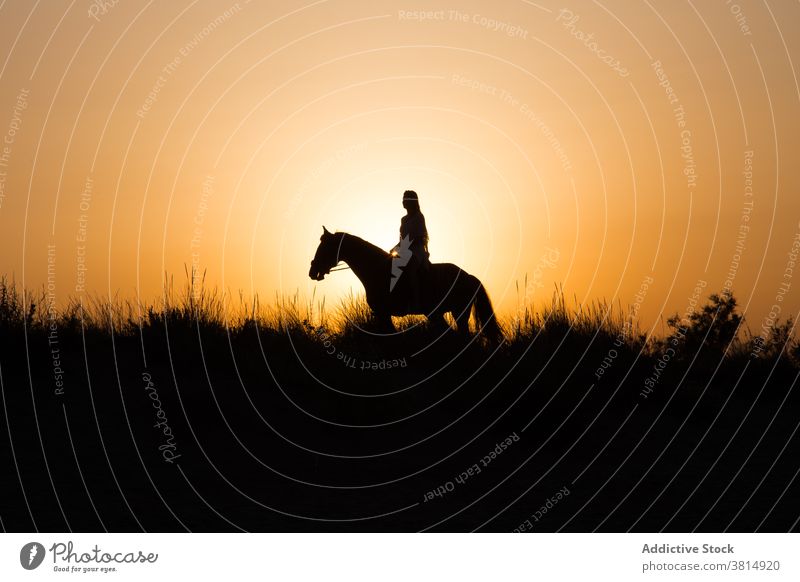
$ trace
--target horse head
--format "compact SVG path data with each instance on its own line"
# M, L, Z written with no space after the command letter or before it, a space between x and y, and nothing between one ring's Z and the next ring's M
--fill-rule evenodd
M320 243L311 262L309 273L309 277L313 280L322 281L326 275L330 273L331 269L339 263L339 256L344 235L330 233L323 225L323 233L320 239Z

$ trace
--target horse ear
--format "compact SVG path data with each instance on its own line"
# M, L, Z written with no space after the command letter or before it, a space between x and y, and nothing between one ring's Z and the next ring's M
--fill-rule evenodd
M323 224L323 234L325 235L329 235L331 234L325 226Z

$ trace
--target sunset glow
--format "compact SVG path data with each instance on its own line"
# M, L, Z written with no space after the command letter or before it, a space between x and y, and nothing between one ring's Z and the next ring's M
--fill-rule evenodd
M4 62L0 92L0 243L3 247L2 272L33 290L47 285L50 256L59 305L70 296L158 297L165 272L180 281L186 267L207 270L206 285L249 296L299 295L335 302L361 285L349 271L335 272L321 283L308 280L307 270L323 228L350 232L389 250L397 241L403 190L417 190L429 229L432 261L456 263L484 281L499 312L508 317L524 302L546 303L556 285L581 304L599 300L631 306L644 281L650 280L638 314L644 327L661 333L661 318L684 310L699 280L710 293L732 288L753 330L777 307L781 318L797 312L800 304L794 266L800 242L800 186L796 164L800 143L800 93L793 68L800 60L798 40L785 29L798 18L798 4L771 2L769 11L725 3L574 2L569 6L521 1L400 4L385 1L97 3L32 3L15 0L0 7Z

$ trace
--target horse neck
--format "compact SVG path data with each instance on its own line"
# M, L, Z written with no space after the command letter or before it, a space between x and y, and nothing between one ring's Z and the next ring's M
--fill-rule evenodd
M348 234L344 234L341 242L341 246L338 258L348 264L355 274L365 285L370 278L370 274L379 270L380 262L382 258L378 249L372 245L363 240Z

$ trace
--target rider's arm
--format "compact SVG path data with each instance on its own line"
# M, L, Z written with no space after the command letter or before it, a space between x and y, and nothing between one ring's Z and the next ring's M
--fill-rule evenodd
M406 224L407 233L412 241L416 239L423 239L426 237L427 231L424 218L421 214L417 214L409 219Z
M407 219L404 215L401 219L401 223L399 231L399 235L400 241L402 241L404 234L405 229L406 231ZM393 255L398 254L401 246L401 242L399 242L388 252Z

